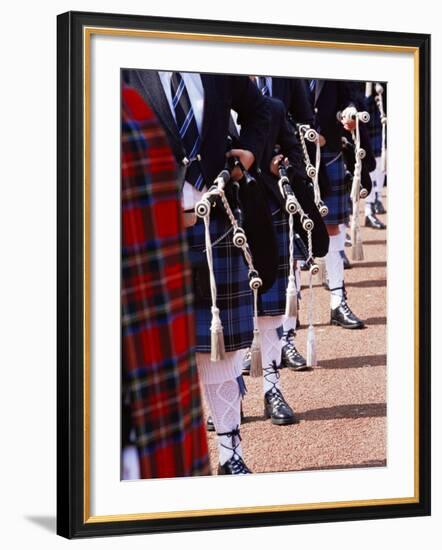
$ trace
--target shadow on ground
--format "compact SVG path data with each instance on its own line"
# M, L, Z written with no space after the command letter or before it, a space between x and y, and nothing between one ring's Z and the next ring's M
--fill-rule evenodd
M363 368L367 368L375 366L386 366L386 354L380 354L378 355L367 355L353 356L341 358L335 358L327 360L320 360L319 368L330 369Z
M370 460L357 464L350 464L328 465L304 468L300 470L299 471L327 470L336 469L364 468L371 467L385 467L387 464L385 459L383 460Z
M354 419L359 418L382 417L386 417L386 403L371 403L369 404L363 404L341 405L331 407L315 409L298 413L298 417L300 420L309 421L328 420L344 418L350 418Z

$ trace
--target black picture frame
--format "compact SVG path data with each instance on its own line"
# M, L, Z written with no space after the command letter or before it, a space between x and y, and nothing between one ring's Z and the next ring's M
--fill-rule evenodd
M57 356L57 534L69 538L210 529L236 528L339 521L430 515L430 319L431 311L430 276L430 36L426 34L401 33L218 21L75 12L58 15L57 64L57 140L58 215L57 220L58 323L57 332L58 351ZM403 46L415 48L419 59L419 205L419 294L418 410L419 426L419 476L418 499L412 503L329 508L325 509L214 515L195 517L144 519L94 522L85 516L84 461L84 402L85 398L84 361L84 227L85 219L83 189L84 165L84 111L83 52L85 27L96 27L213 34L362 44Z

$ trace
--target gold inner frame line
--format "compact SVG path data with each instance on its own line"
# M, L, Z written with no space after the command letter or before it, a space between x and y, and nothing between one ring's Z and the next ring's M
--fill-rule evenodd
M361 506L380 506L419 503L419 256L419 51L417 47L376 44L287 39L264 37L250 37L231 35L127 29L119 29L104 27L83 27L83 91L84 95L83 108L83 163L84 175L83 180L84 242L83 275L84 291L83 314L84 326L84 351L83 355L84 393L83 413L84 429L84 500L84 523L95 523L139 520L202 517L220 515L309 510L315 510ZM222 42L241 43L294 47L338 49L398 53L412 53L414 62L414 201L415 209L414 222L415 226L414 259L414 398L414 495L410 497L313 503L225 508L95 516L91 516L90 463L90 307L90 135L90 49L91 37L97 35Z

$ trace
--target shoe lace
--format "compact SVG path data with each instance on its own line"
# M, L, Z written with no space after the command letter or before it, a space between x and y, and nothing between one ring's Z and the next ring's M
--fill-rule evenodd
M286 404L281 392L278 388L275 387L270 390L271 392L271 396L270 398L274 407L278 409L282 406L285 406Z
M346 308L349 310L346 300L347 300L347 292L345 287L345 283L343 283L342 286L333 288L329 288L330 293L331 292L337 290L343 290L342 301L344 303Z
M281 367L276 364L276 361L272 361L268 367L263 370L263 376L268 383L272 385L269 391L271 392L272 396L277 394L275 393L281 394L277 386L279 380L281 375L280 374ZM273 378L275 376L276 380Z
M242 458L239 455L239 458L233 457L230 460L230 466L233 474L246 474L251 472L245 464Z
M289 329L286 334L285 337L286 344L285 345L285 352L287 356L291 359L292 359L298 355L298 351L295 346L295 330L293 329Z
M284 334L284 338L287 344L294 347L295 331L295 329L291 328Z
M239 425L236 428L229 432L219 433L216 435L221 436L228 436L231 440L231 446L226 445L221 442L221 446L228 450L232 451L232 455L229 461L229 465L234 475L235 474L250 473L250 471L245 464L241 456L238 454L237 449L239 446L242 439L240 434Z

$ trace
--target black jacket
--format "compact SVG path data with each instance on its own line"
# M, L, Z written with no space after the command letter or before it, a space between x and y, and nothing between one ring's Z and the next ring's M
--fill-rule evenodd
M314 115L311 103L309 97L309 91L306 83L304 79L286 78L274 77L272 80L272 97L279 99L284 103L286 110L290 116L295 122L312 125L314 121Z
M261 170L265 173L270 172L270 163L274 155L275 145L279 145L281 149L281 153L289 159L295 170L296 179L305 179L305 168L301 146L292 127L287 119L286 109L282 101L273 97L266 97L270 114L270 122L269 129L260 164Z
M208 187L225 165L226 141L229 132L230 112L232 108L238 113L241 125L240 147L252 151L259 166L269 126L269 114L265 99L254 84L248 77L200 74L204 90L204 107L201 149L201 170ZM163 126L178 164L181 168L179 177L183 183L185 176L185 170L182 164L185 152L179 136L176 124L168 103L157 71L126 69L123 73L123 79L140 92L154 111Z
M314 108L315 118L315 128L323 135L326 140L326 145L328 150L336 152L341 151L341 140L343 133L343 127L340 121L340 114L346 107L355 105L352 96L351 84L343 81L318 80L316 85L314 97L310 99Z

